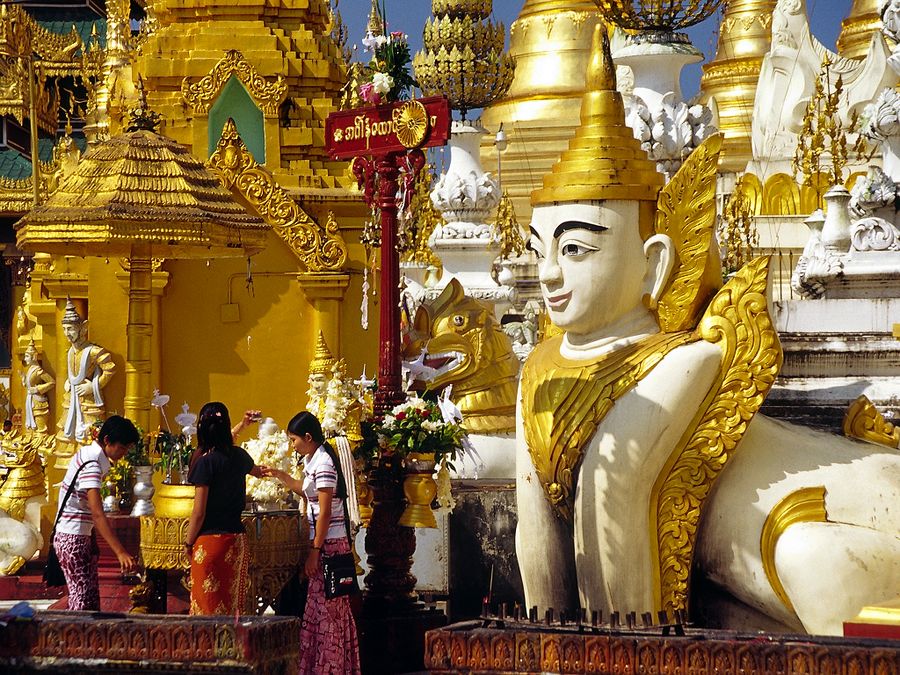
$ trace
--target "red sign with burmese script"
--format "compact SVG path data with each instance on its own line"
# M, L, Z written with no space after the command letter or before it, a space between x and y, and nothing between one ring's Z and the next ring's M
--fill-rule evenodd
M444 97L430 97L332 113L325 121L326 148L333 159L346 159L359 156L376 156L396 152L405 152L412 149L443 145L448 141L450 130L450 112L448 100Z

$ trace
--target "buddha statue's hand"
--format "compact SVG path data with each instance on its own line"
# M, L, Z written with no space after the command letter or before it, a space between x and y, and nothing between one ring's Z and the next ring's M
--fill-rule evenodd
M93 386L91 382L83 382L83 383L76 385L76 393L79 397L83 397L91 394L93 390Z

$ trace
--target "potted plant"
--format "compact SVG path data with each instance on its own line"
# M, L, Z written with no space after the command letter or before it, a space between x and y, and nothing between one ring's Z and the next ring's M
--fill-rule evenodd
M405 471L403 488L408 504L399 521L400 526L436 528L437 524L430 506L437 493L437 484L433 477L436 465L441 473L449 473L458 454L463 448L465 432L458 422L446 418L438 404L412 395L406 402L395 407L372 427L381 455L399 455L403 460Z

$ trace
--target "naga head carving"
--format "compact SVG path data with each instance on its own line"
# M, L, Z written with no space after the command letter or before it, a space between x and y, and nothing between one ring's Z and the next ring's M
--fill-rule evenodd
M514 424L516 382L519 365L508 337L501 329L488 306L466 295L461 284L453 278L437 299L418 309L404 357L416 387L437 393L452 384L452 398L464 415L464 427L473 432L505 432L511 430Z

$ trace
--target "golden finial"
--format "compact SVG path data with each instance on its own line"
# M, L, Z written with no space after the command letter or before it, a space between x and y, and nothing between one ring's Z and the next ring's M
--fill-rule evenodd
M586 77L586 92L582 100L581 123L568 147L552 170L543 180L543 187L532 192L531 201L533 206L563 202L605 200L634 200L655 202L664 181L626 124L623 100L616 88L615 73L605 24L599 22L594 28L591 58Z
M377 0L372 0L370 13L369 15L367 27L367 32L373 35L385 35L386 28L385 25L384 20L379 9Z
M319 331L316 341L314 357L309 366L309 374L325 374L330 375L336 362L325 341L322 331Z

